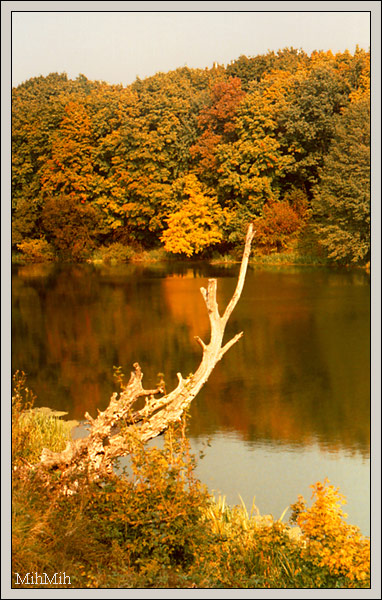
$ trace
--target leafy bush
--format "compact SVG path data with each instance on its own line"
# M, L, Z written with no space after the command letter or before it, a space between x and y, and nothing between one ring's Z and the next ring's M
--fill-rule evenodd
M292 527L282 523L282 516L276 521L270 516L262 516L251 511L250 516L244 507L229 507L220 501L212 503L206 513L206 526L215 533L215 539L204 546L191 570L200 587L252 588L366 588L370 586L370 540L360 534L359 528L346 524L339 504L345 500L326 480L313 486L315 502L309 510L301 497L292 507L291 525L297 521L298 527Z
M291 241L299 231L304 223L298 212L285 200L283 201L276 201L265 205L263 209L263 213L261 217L257 217L254 222L254 226L256 233L255 240L256 246L267 252L275 251L279 252L287 248Z
M134 250L130 247L125 245L120 242L114 242L107 246L100 246L95 253L93 257L104 262L118 263L123 262L127 262L131 259L134 254Z
M304 499L300 496L298 501L293 507L292 519L296 521L300 527L306 543L301 552L301 559L311 566L311 570L316 573L318 581L326 582L341 583L343 587L368 587L370 582L370 540L362 535L358 527L348 525L344 519L348 516L341 510L341 505L346 503L344 496L325 479L323 483L319 482L312 486L314 503L311 508L307 508Z
M139 568L147 561L155 561L163 566L184 567L193 562L194 555L205 540L205 531L201 523L201 511L207 497L207 493L199 482L193 477L194 462L189 450L189 443L185 433L185 420L166 430L164 449L146 447L137 439L130 439L132 449L129 455L131 474L107 481L101 494L98 485L92 489L86 511L90 521L94 526L94 537L110 547L115 541L128 553L130 565L135 565Z
M28 262L46 262L51 261L55 259L54 251L51 245L47 240L43 238L37 239L27 239L17 244L17 249L22 253L22 257L23 261Z
M131 259L132 262L157 262L166 261L170 258L168 254L163 247L155 248L147 250L142 249L138 250L135 250Z

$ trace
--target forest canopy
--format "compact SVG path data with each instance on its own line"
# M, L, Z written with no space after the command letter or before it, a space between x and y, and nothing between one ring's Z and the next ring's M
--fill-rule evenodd
M234 250L251 221L256 225L255 253L277 253L295 248L304 236L328 259L343 264L366 264L370 259L370 53L357 47L354 54L316 51L309 56L304 51L291 48L252 57L241 56L226 66L216 64L210 69L183 68L137 80L126 87L88 80L83 74L71 81L64 72L31 79L12 89L12 248L32 256L74 261L88 259L97 248L161 248L170 255L191 256Z

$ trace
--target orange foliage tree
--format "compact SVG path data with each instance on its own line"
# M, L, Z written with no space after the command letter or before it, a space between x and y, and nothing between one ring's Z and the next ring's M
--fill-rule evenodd
M239 78L232 77L227 80L223 79L214 83L211 88L208 104L202 108L198 118L198 123L201 133L198 139L190 148L190 152L192 157L197 160L196 167L197 172L203 180L210 183L216 181L216 170L219 164L216 155L216 149L218 144L230 139L234 130L233 120L238 106L246 93L241 88L241 82Z
M85 104L79 102L69 101L65 107L65 115L61 122L59 127L53 138L51 158L47 160L42 169L40 177L41 185L41 195L44 200L64 194L70 196L80 202L92 201L102 186L102 181L94 169L93 155L95 146L91 120Z
M264 205L262 215L255 218L254 222L256 231L256 246L268 252L275 251L279 252L288 248L288 247L305 225L309 219L311 214L305 192L301 190L293 189L287 193L282 201L272 201Z
M310 203L315 203L314 190L322 176L325 160L331 150L339 117L346 107L370 97L370 53L358 48L354 53L313 52L310 56L289 47L279 52L250 58L242 57L228 65L205 69L182 68L166 73L160 73L125 87L90 81L83 75L70 81L65 74L34 78L12 90L12 240L15 247L24 240L41 238L41 215L46 203L65 195L90 206L99 214L99 244L115 241L157 246L175 208L171 206L174 182L193 172L207 188L203 193L218 200L220 207L230 211L230 222L223 223L225 239L231 244L239 243L247 223L263 215L263 207L281 201L290 188L305 189ZM285 228L293 228L293 214L286 204L276 208L284 213ZM221 210L213 205L211 215L219 229ZM356 163L351 163L349 170L356 169ZM215 236L210 236L211 245L215 244Z

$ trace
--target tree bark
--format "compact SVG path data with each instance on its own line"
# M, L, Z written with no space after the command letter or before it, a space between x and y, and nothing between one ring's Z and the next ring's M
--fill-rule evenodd
M235 291L222 316L220 316L216 297L217 279L209 279L207 289L200 288L207 308L211 328L210 340L208 344L196 336L203 353L199 367L194 374L185 379L178 373L178 385L172 392L165 394L162 388L145 390L142 385L143 374L138 363L133 364L134 368L129 381L120 394L114 393L107 408L94 418L87 413L85 414L90 430L86 438L70 441L64 451L57 453L43 448L39 466L50 469L60 469L64 475L73 475L77 470L86 471L91 478L96 478L104 474L112 472L114 459L129 454L133 437L143 443L159 435L172 423L179 419L203 386L217 363L224 355L242 336L243 332L239 333L223 345L223 338L226 325L241 295L244 284L252 242L254 234L252 224L247 232L241 266ZM138 400L144 398L144 406L138 410L135 406Z

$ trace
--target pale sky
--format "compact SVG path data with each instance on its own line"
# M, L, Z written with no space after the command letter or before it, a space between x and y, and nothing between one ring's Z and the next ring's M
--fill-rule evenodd
M252 56L289 47L300 48L309 54L314 50L349 51L353 53L357 44L368 51L370 44L370 16L367 5L380 3L356 2L236 2L2 2L12 8L12 84L16 86L29 78L54 72L66 72L70 78L76 78L80 73L92 80L102 80L112 84L130 84L136 79L153 75L159 71L166 72L186 65L192 68L211 68L214 62L226 65L241 55Z

